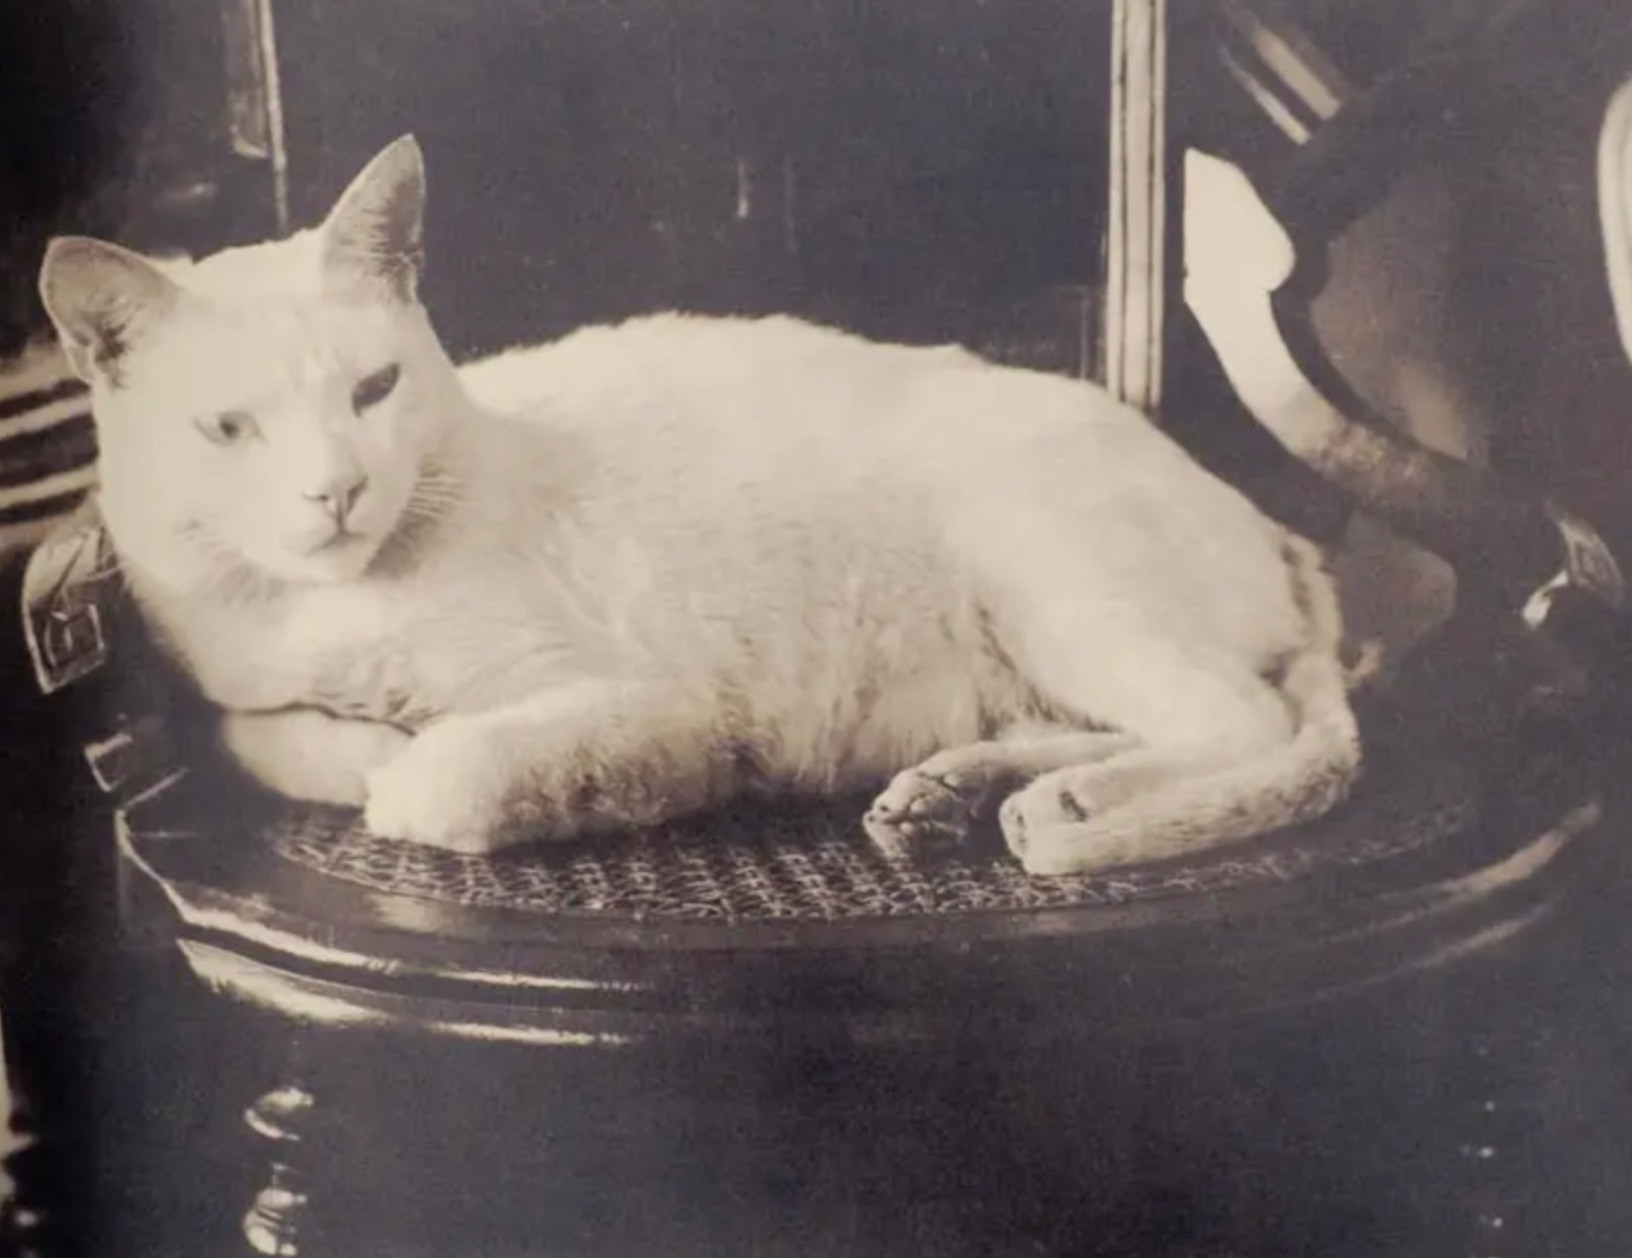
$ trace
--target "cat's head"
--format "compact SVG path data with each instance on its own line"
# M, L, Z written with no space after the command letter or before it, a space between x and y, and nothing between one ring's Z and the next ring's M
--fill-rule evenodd
M337 583L360 577L411 510L422 476L457 408L457 381L417 298L425 182L421 152L410 136L386 147L348 187L322 225L284 240L224 251L192 264L159 263L109 243L78 237L57 238L49 245L40 276L40 292L72 367L91 385L98 433L101 508L119 549L144 569L182 585L232 575L256 575L281 584Z

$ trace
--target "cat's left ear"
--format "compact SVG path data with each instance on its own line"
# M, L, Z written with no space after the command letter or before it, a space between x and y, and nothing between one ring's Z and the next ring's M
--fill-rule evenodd
M422 237L425 179L422 151L413 135L404 135L383 149L349 185L322 226L324 275L344 287L362 287L397 301L414 302L423 261Z

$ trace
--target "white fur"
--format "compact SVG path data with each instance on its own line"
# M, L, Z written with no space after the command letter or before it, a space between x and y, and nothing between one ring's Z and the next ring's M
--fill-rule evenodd
M1336 604L1312 554L1195 465L1141 416L1081 382L990 365L959 349L885 346L787 318L744 320L659 315L582 332L454 370L412 293L337 281L329 245L359 197L379 228L419 169L417 150L401 141L376 160L318 232L204 259L117 308L119 355L96 367L96 300L108 261L81 244L48 261L41 285L71 354L88 365L102 441L103 512L142 604L212 699L229 711L228 742L261 780L290 794L366 804L369 825L389 836L482 851L523 833L561 835L659 820L747 789L834 791L895 778L866 821L887 848L963 831L1014 787L1000 819L1010 845L1034 872L1090 869L1179 854L1314 815L1342 797L1359 764L1338 661ZM366 475L348 543L316 550L333 523L303 495L339 470ZM205 439L194 420L224 411L250 412L260 435L228 448ZM349 403L356 381L392 361L403 369L395 392L359 417Z

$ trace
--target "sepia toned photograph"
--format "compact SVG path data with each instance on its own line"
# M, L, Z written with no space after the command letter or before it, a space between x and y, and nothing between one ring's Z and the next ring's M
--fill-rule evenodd
M0 1258L1622 1258L1632 1247L1632 599L1632 8L1606 0L364 0L11 0L0 13Z

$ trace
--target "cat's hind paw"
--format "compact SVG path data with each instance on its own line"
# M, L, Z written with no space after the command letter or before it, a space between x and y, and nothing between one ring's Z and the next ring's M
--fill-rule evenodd
M1069 783L1067 775L1053 773L1008 797L999 809L999 825L1007 848L1029 874L1040 877L1100 873L1138 863L1148 855L1124 836L1095 824L1106 811L1077 784Z
M1047 774L1007 798L999 810L999 824L1006 846L1032 876L1097 875L1191 854L1215 846L1219 841L1198 830L1193 818L1170 807L1159 779L1154 785L1147 774L1124 772L1107 765Z

